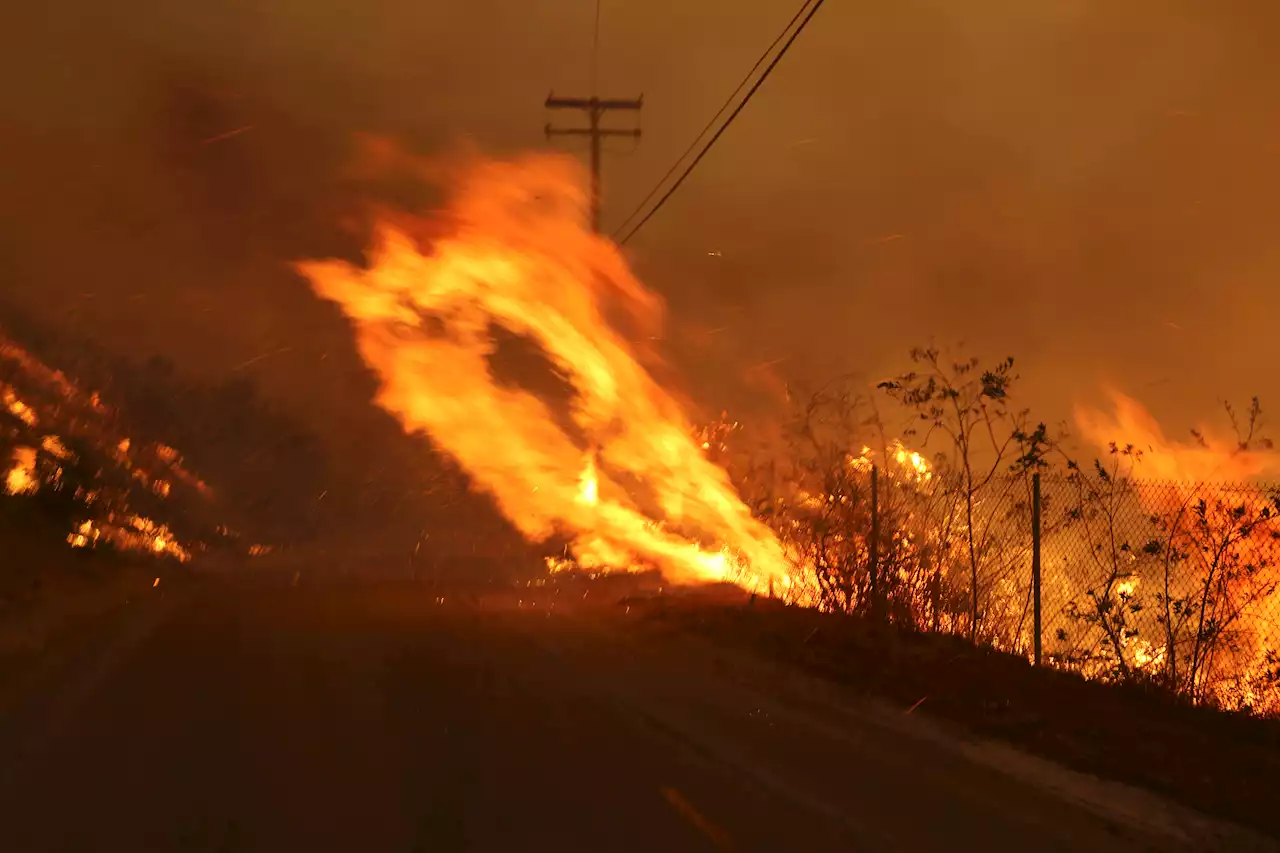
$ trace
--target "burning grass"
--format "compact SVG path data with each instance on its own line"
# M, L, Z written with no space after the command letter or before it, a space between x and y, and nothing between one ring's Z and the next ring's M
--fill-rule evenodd
M190 469L181 451L161 442L141 440L129 430L124 412L64 373L44 363L31 352L0 333L0 473L0 512L6 516L55 521L64 528L55 540L74 549L125 552L184 563L211 545L228 546L230 532L205 520L215 513L213 490ZM30 536L46 532L37 524Z
M1271 714L1280 709L1280 592L1280 493L1265 484L1227 486L1198 481L1191 474L1156 483L1136 479L1151 458L1157 471L1175 473L1170 464L1185 451L1205 473L1217 470L1265 470L1267 448L1254 438L1228 443L1200 431L1191 444L1144 442L1145 451L1103 437L1106 462L1077 466L1039 427L1029 432L1023 419L1004 419L994 407L962 428L969 435L980 425L992 442L976 460L948 434L928 464L893 441L876 459L876 477L869 476L869 458L849 453L880 421L850 417L848 399L818 396L801 408L782 464L734 454L735 431L724 432L722 452L739 487L793 553L804 555L793 589L805 590L820 609L876 617L907 630L965 635L970 640L1030 658L1036 643L1034 611L1039 603L1045 616L1040 634L1046 663L1104 681L1152 683L1206 705ZM1037 602L1031 566L1039 553L1043 581ZM930 406L922 419L931 424L941 415Z

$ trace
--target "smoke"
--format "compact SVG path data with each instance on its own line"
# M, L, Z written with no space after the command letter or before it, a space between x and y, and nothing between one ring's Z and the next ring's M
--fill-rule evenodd
M932 339L1020 357L1029 402L1049 421L1069 416L1071 402L1108 381L1142 398L1163 423L1196 423L1218 398L1276 397L1271 324L1280 262L1280 100L1268 51L1280 33L1280 7L1262 0L1101 2L1058 0L1027 2L917 0L878 6L830 3L695 175L628 248L641 277L669 299L673 321L664 342L709 408L742 401L723 379L764 364L782 380L815 382L852 369L876 377L896 371L907 346ZM70 3L25 5L11 15L11 31L23 33L0 58L0 99L5 105L0 262L6 295L69 333L143 359L157 354L215 380L248 369L281 404L318 425L341 465L390 483L410 453L390 419L367 405L376 388L336 310L317 301L287 262L298 257L351 257L364 242L342 223L367 188L344 170L357 132L395 137L415 151L438 151L464 137L495 154L544 147L542 99L550 88L570 95L587 86L593 10L586 4L299 3ZM617 223L650 188L783 23L788 13L760 0L734 4L733 15L673 0L605 6L601 91L647 97L641 145L606 151L605 224Z

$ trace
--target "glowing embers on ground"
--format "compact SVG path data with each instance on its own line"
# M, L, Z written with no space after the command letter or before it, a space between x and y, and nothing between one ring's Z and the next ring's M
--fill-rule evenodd
M181 453L163 444L138 443L119 433L119 414L105 405L96 392L87 392L60 371L51 369L31 353L0 335L0 357L10 382L0 383L0 464L7 462L0 491L10 496L33 495L45 490L70 492L81 509L81 518L65 538L72 547L89 548L108 543L111 547L188 560L194 543L182 543L172 529L139 513L131 506L143 497L133 483L162 500L170 497L173 484L179 482L205 497L210 494L208 487L183 466Z
M19 399L12 388L4 387L0 394L0 401L3 401L8 412L28 426L34 428L38 420L34 412L26 403Z
M431 223L378 224L365 270L336 260L298 265L319 295L338 304L354 323L359 351L381 380L377 401L412 432L423 432L467 469L476 487L492 495L505 515L532 541L567 534L579 565L659 569L676 579L735 579L750 584L785 576L788 562L774 533L752 515L732 487L725 471L707 459L679 402L656 382L628 341L605 317L611 306L651 332L661 322L661 301L632 276L614 245L590 232L585 222L586 197L577 166L560 158L532 157L514 162L480 164L463 176L447 209ZM566 424L534 393L497 382L488 357L495 351L494 326L534 342L574 390ZM425 244L410 236L421 228L442 235Z
M145 517L136 515L117 521L113 516L104 521L87 520L81 523L74 532L67 536L67 541L73 548L92 548L101 543L108 543L119 550L142 551L169 557L186 563L191 557L190 552L178 542L177 536L168 528Z
M34 447L15 447L12 454L11 465L6 473L5 482L5 492L10 495L32 494L39 490L39 482L36 466L37 452Z

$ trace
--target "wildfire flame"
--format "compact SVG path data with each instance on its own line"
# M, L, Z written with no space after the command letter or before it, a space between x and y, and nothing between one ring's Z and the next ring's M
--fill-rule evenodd
M12 495L27 494L37 491L39 483L36 471L36 449L28 447L19 447L14 449L11 466L6 475L5 486L7 493Z
M589 457L580 479L579 492L580 499L587 504L594 505L598 503L598 480L593 459Z
M1107 450L1112 442L1122 447L1130 445L1142 454L1140 473L1144 479L1157 479L1180 483L1239 482L1280 473L1280 454L1268 451L1241 448L1238 441L1229 440L1210 428L1197 431L1202 441L1176 441L1167 436L1154 416L1138 401L1113 389L1109 394L1112 406L1111 412L1080 406L1076 406L1075 419L1083 437L1102 450Z
M916 483L923 484L933 479L933 472L928 462L920 452L909 449L898 439L889 440L883 457L894 462L898 466L899 474ZM860 455L848 457L850 466L862 471L869 471L878 462L879 454L869 446L863 446Z
M559 531L571 536L574 556L585 567L633 568L657 566L676 580L737 580L749 585L787 576L787 557L773 532L752 516L731 485L726 472L707 458L680 403L653 378L629 343L605 315L614 299L635 318L655 326L661 321L662 301L632 276L616 247L588 230L585 213L587 198L577 166L564 159L539 156L475 166L462 177L446 210L427 225L440 237L424 245L410 235L418 230L385 219L376 226L365 270L338 260L298 264L319 296L337 303L354 324L359 351L381 381L376 400L411 432L423 431L468 470L475 487L492 495L500 508L528 539L541 542ZM544 399L496 380L489 358L495 351L495 326L536 343L575 392L563 427Z
M9 412L29 427L36 427L37 419L35 414L28 405L18 398L12 389L5 387L1 395Z
M184 562L191 560L191 553L179 543L173 533L165 526L143 516L136 515L126 519L111 519L103 522L83 521L74 532L66 536L66 541L72 548L92 548L102 541L109 542L121 550L148 551Z

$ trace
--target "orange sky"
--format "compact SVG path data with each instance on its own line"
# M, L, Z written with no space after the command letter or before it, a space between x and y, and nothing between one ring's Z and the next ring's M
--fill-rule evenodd
M1029 399L1055 420L1106 380L1149 403L1171 432L1209 416L1218 396L1280 398L1272 362L1280 347L1271 327L1280 299L1280 89L1270 49L1280 37L1280 7L1264 0L1136 0L1120 5L1099 0L909 0L887 5L829 3L717 149L631 247L640 275L672 302L671 350L700 398L716 403L721 378L767 360L787 379L818 379L849 369L877 376L900 366L906 347L932 338L1022 360ZM126 7L75 0L69 5L28 4L0 63L3 110L0 241L3 292L69 329L143 356L163 351L189 368L220 375L266 352L251 368L277 396L359 449L371 386L336 310L316 300L286 262L355 249L337 224L355 196L339 177L355 131L385 133L429 153L463 140L498 154L542 145L546 92L577 93L588 84L593 4L587 0L428 2L405 0L176 3L140 0ZM604 0L601 81L607 95L645 94L644 141L610 146L605 223L616 222L649 190L791 13L790 3Z

